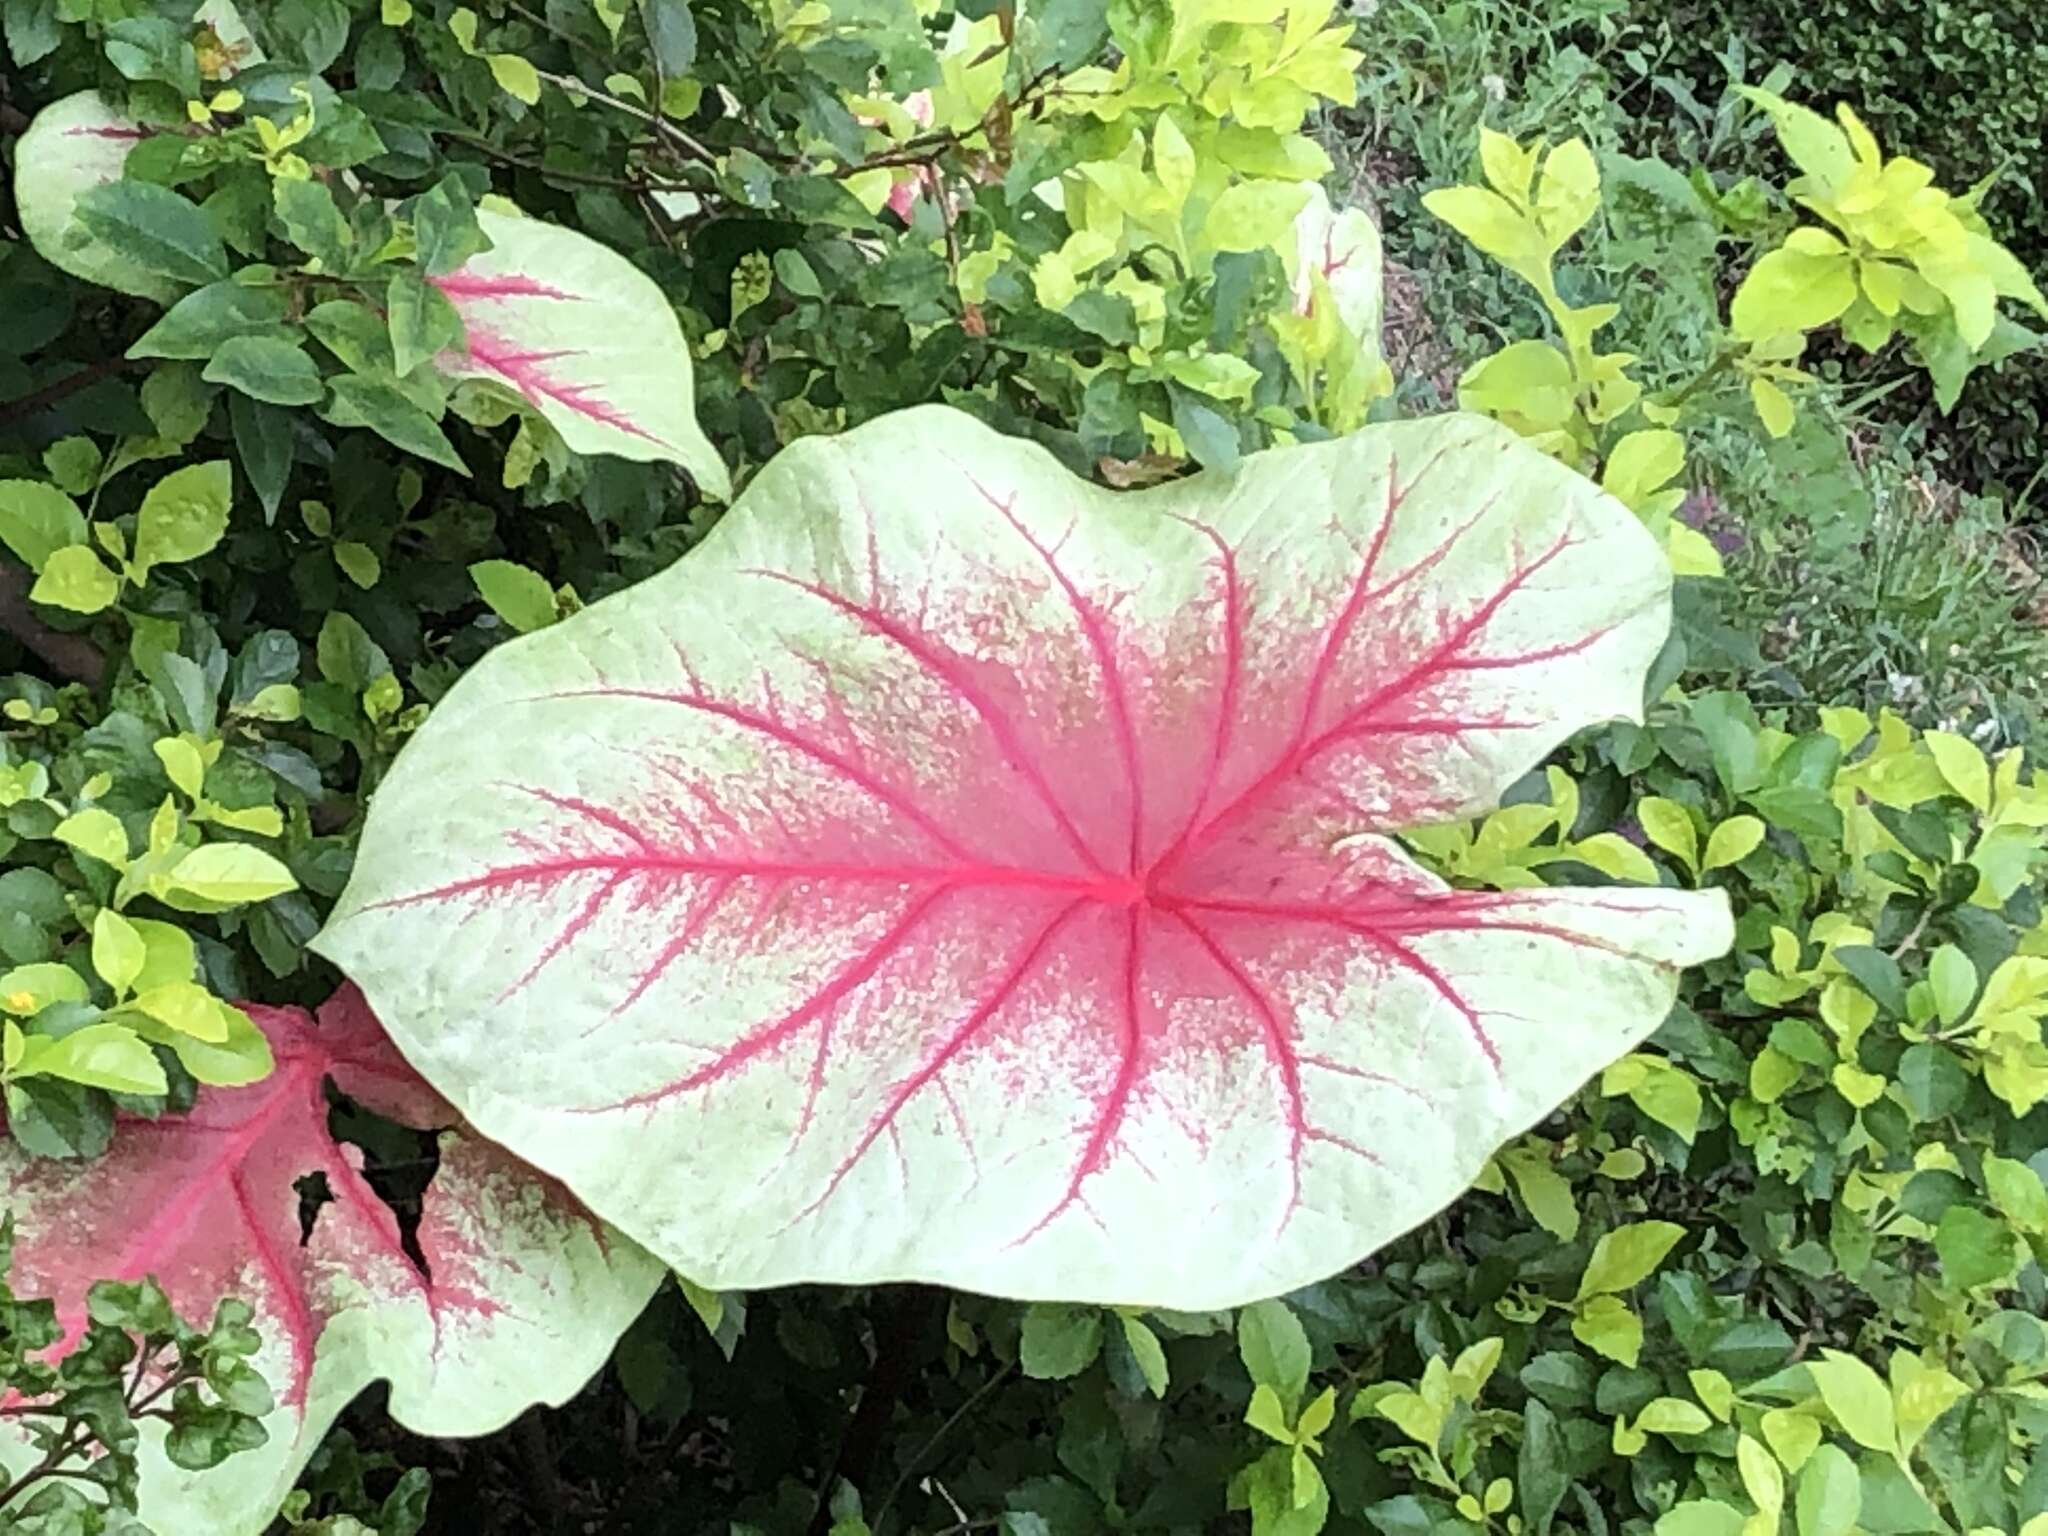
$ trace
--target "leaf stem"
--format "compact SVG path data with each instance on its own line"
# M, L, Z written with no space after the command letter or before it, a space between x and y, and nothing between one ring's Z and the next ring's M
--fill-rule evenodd
M720 158L693 136L669 119L590 86L578 78L536 70L538 78L566 92L580 95L624 113L646 124L662 137L706 165L717 167Z

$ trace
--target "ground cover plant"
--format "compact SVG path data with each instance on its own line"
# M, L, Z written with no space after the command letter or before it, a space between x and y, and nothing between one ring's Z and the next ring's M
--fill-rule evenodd
M1895 500L1930 481L1911 437L1876 442L1815 341L1865 346L1964 405L2041 296L1968 197L1929 183L1895 119L1882 147L1806 80L1687 111L1655 160L1619 131L1599 83L1652 63L1642 30L1606 5L1535 19L1510 7L1217 3L905 3L71 5L9 0L0 113L11 174L0 259L0 944L11 1296L0 1312L0 1526L25 1532L661 1528L762 1532L2042 1532L2048 1432L2048 952L2038 896L2048 789L2030 763L2027 638L2000 638L1997 508L1902 524ZM1420 166L1357 207L1351 110ZM1381 219L1397 261L1434 264L1433 337L1381 273ZM1881 677L1836 623L1883 621ZM1864 559L1905 526L1926 558Z

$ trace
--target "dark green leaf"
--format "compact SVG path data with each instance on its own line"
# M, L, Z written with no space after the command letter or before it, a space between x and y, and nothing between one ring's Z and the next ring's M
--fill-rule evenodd
M433 417L389 384L361 375L344 375L331 381L332 397L325 413L328 420L339 426L364 426L403 450L466 474L468 469Z
M1020 1343L1020 1363L1026 1376L1040 1380L1069 1378L1087 1369L1099 1355L1102 1342L1102 1313L1100 1308L1035 1302L1025 1312Z
M1522 1440L1518 1455L1516 1479L1524 1528L1536 1536L1544 1536L1571 1481L1568 1451L1555 1414L1539 1399L1531 1399L1524 1412Z
M321 399L324 389L322 378L311 357L297 343L274 336L245 335L224 340L202 372L204 380L228 386L259 401L282 406L309 405Z
M264 510L266 523L274 521L289 479L294 453L294 430L292 413L237 392L229 397L229 417L236 446L244 471Z
M1935 1248L1942 1265L1944 1279L1951 1285L1963 1289L2000 1282L2009 1274L2021 1256L2018 1241L2002 1221L1970 1206L1952 1206L1942 1215L1935 1234Z
M124 178L90 188L77 199L76 219L88 233L151 274L198 287L228 276L227 254L213 224L197 205L167 188Z
M442 290L426 281L415 268L396 271L387 285L386 308L395 371L402 376L444 349L460 346L465 334L462 320Z
M210 284L182 297L128 349L129 358L207 359L225 342L240 337L276 335L284 321L288 306L280 289L244 286L231 280Z
M1890 955L1869 946L1842 946L1833 951L1834 955L1857 983L1887 1014L1895 1018L1907 1018L1908 1008L1904 980L1897 962Z
M57 11L57 0L5 0L4 11L0 11L0 23L9 49L16 63L24 68L38 62L56 49L62 36Z
M272 33L280 50L303 63L308 70L316 74L325 70L340 56L347 43L349 28L349 11L340 0L280 0Z
M329 188L322 182L312 179L281 177L275 183L275 208L290 241L329 271L339 272L346 268L351 235Z
M639 0L639 9L654 60L663 78L676 79L688 75L696 59L698 40L696 23L688 0Z
M1173 386L1169 390L1174 428L1181 436L1191 456L1205 468L1228 470L1236 465L1241 455L1241 442L1238 429L1230 420L1192 391Z
M469 191L458 176L451 174L404 205L404 212L412 223L418 264L430 276L443 275L489 247L480 227Z

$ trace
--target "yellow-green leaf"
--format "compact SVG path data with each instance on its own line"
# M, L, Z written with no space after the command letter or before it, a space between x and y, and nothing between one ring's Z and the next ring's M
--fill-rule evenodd
M1762 424L1772 438L1782 438L1791 431L1796 421L1796 409L1790 397L1777 384L1766 378L1758 377L1751 379L1749 387L1753 405Z
M1570 1325L1573 1335L1590 1349L1633 1370L1639 1357L1643 1338L1643 1325L1637 1314L1615 1295L1598 1295L1587 1300L1577 1310Z
M1733 817L1717 826L1709 838L1702 865L1708 871L1739 863L1760 845L1766 830L1759 818L1746 814Z
M110 1021L90 1024L58 1039L30 1036L26 1042L18 1074L51 1076L113 1092L146 1095L164 1094L169 1088L161 1065L147 1044L128 1028Z
M1982 751L1967 738L1949 731L1928 730L1922 738L1947 784L1974 808L1986 812L1991 806L1991 775L1989 765Z
M128 862L128 838L119 820L104 809L92 807L76 813L59 823L52 833L56 839L119 870L125 870Z
M488 63L494 78L500 87L525 105L532 106L538 103L540 95L540 81L538 73L531 63L517 55L500 53L488 55Z
M1690 812L1681 804L1662 797L1650 796L1643 799L1637 807L1637 816L1645 834L1652 843L1681 860L1690 872L1698 873L1699 865L1697 831Z
M94 970L112 990L117 998L125 996L142 972L148 956L143 938L125 918L110 909L102 909L95 917L92 934L91 953Z
M88 982L71 967L54 962L37 962L14 968L0 975L0 1010L19 1017L31 1017L57 1002L86 1002L90 996Z
M1854 303L1858 290L1855 260L1843 249L1802 248L1789 242L1760 258L1739 287L1731 304L1730 319L1737 335L1747 341L1759 341L1789 332L1805 332L1837 319Z
M205 761L199 749L183 737L166 737L153 742L153 750L174 787L195 801L201 796L205 774Z
M1684 1228L1667 1221L1646 1221L1618 1227L1602 1235L1594 1249L1576 1293L1579 1298L1629 1290L1652 1273L1684 1235Z
M209 904L236 905L265 900L297 888L296 880L281 862L261 849L238 843L213 843L194 850L177 863L167 876L169 894L191 896Z
M85 614L97 613L112 605L119 596L120 580L88 545L80 544L59 549L49 554L29 595L34 602Z
M1822 1360L1809 1362L1807 1367L1823 1400L1843 1431L1861 1446L1888 1454L1896 1453L1896 1433L1891 1395L1883 1380L1861 1359L1829 1348L1822 1351Z

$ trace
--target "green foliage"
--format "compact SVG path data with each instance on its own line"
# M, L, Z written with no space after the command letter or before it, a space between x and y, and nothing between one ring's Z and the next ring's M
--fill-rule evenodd
M53 1302L18 1297L8 1283L12 1254L12 1223L0 1217L0 1417L23 1432L0 1473L0 1529L23 1536L147 1536L137 1518L138 1446L144 1429L161 1436L170 1463L187 1472L210 1472L235 1455L266 1443L261 1420L272 1408L272 1394L250 1362L259 1345L245 1303L223 1301L207 1329L197 1328L178 1316L156 1280L93 1286L84 1318L60 1324ZM58 1365L42 1357L75 1327L79 1335Z
M2037 273L2048 266L2048 159L2040 131L2048 72L2048 26L2037 7L1984 0L1745 0L1735 8L1691 3L1634 7L1645 22L1662 28L1667 49L1660 66L1711 101L1731 76L1753 78L1775 63L1793 66L1802 94L1854 102L1877 134L1925 159L1944 183L1962 186L1992 176L1980 206L2022 262ZM2048 364L2037 355L2012 359L1972 388L1947 439L1966 484L2001 483L2013 493L2027 486L2048 448L2039 398Z

